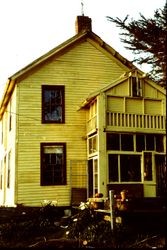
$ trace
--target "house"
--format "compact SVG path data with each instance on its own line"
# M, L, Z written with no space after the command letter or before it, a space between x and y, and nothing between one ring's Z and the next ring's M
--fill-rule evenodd
M60 206L69 206L83 201L97 192L101 192L108 197L108 190L113 189L117 192L125 188L138 197L156 197L163 194L164 186L166 141L165 124L166 105L165 90L152 81L141 71L107 44L97 35L92 30L91 18L85 16L78 16L76 20L76 34L71 38L50 51L13 75L9 78L2 99L0 110L0 206L15 206L19 204L27 206L40 206L46 201L51 201Z

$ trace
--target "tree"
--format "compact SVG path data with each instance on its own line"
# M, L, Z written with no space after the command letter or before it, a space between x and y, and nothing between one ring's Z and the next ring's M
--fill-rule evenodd
M114 18L107 16L108 20L116 24L116 26L124 30L124 31L118 35L122 35L121 36L120 40L125 44L124 48L131 50L135 56L133 62L140 64L146 63L151 66L151 70L149 74L152 79L163 86L166 86L166 82L167 80L166 76L167 72L166 64L167 54L167 12L167 2L163 9L157 9L154 13L154 18L145 18L140 12L140 19L136 21L135 19L128 20L129 16L128 14L122 21L119 17Z

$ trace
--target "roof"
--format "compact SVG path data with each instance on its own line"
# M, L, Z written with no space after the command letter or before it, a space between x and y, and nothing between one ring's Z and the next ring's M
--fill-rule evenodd
M90 30L84 30L86 31L82 31L77 34L51 50L23 68L8 78L2 99L2 101L0 105L0 119L1 119L9 100L10 100L10 96L11 96L18 78L19 78L30 72L38 66L50 59L52 57L58 55L64 51L65 49L69 48L79 42L88 39L92 41L93 40L99 46L105 50L115 58L117 59L117 61L129 69L137 69L137 67L132 64L132 63L122 56L119 53L106 43L97 35ZM141 72L139 69L137 70Z
M166 90L157 84L149 78L148 79L147 74L143 73L139 70L137 69L133 69L135 70L129 70L129 72L126 72L123 74L118 78L114 81L110 83L104 87L99 89L98 90L91 93L88 96L83 102L80 107L80 109L81 109L88 106L90 102L91 102L101 93L103 93L107 91L111 88L115 87L115 86L120 84L126 80L131 76L134 71L139 75L140 75L140 77L145 79L151 86L158 90L163 94L166 95Z

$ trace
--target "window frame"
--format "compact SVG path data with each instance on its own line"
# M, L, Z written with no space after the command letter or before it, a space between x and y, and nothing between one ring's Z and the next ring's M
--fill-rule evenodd
M142 97L142 82L141 78L135 76L131 76L130 78L131 90L131 96L134 97Z
M40 185L43 186L51 186L66 185L67 177L66 178L67 173L66 168L66 143L58 142L54 143L41 143L40 146L40 154L41 154L40 158L41 162L40 167ZM46 183L47 181L45 179L44 162L45 156L44 149L48 146L58 146L63 147L63 161L62 166L61 173L63 177L60 181L54 182Z
M65 123L65 86L63 85L42 85L42 123L44 124L48 124L52 123L57 124L61 124ZM62 104L60 104L56 106L61 106L62 108L62 117L61 121L55 120L46 120L45 117L45 91L50 91L48 90L53 91L60 90L62 94Z

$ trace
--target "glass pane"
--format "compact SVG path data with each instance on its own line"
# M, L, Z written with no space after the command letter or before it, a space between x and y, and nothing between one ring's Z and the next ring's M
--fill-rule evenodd
M156 140L156 151L159 152L164 152L163 136L164 135L157 135L155 136Z
M141 152L145 150L145 139L144 135L136 135L136 150L137 152Z
M137 155L120 155L120 161L121 177L121 181L133 182L138 181L136 182L141 181L141 157Z
M61 146L44 146L44 153L63 153L63 147Z
M89 138L89 154L95 153L97 150L97 136L96 136Z
M119 134L115 134L107 133L107 150L120 150L120 149Z
M154 135L146 135L146 150L154 150L155 149L154 144Z
M42 177L42 185L50 185L61 184L64 182L63 177L63 169L64 161L63 156L64 158L64 153L63 146L55 145L50 145L42 147L44 151L43 158Z
M132 77L131 80L132 78L132 96L135 97L137 96L137 82L136 77Z
M108 155L109 173L109 182L119 181L118 180L118 155L114 155L110 154Z
M54 89L56 90L44 90L44 113L45 117L44 117L46 121L53 121L62 122L62 104L63 102L62 91L58 89L59 90Z
M94 188L98 188L98 175L96 175L98 174L94 175Z
M133 142L133 135L123 134L121 134L121 149L125 151L134 151Z
M150 152L144 152L144 180L147 181L151 181L152 179L152 153Z
M97 173L98 173L98 160L96 158L94 161L94 172Z

